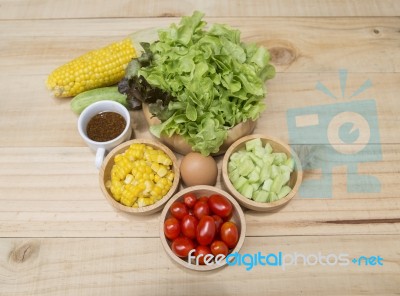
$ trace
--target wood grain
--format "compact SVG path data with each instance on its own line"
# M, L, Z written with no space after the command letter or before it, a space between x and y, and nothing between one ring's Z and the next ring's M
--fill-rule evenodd
M55 6L51 0L36 0L32 1L24 0L3 1L0 13L0 19L34 19L67 18L130 17L157 17L182 16L191 14L195 10L199 10L210 16L309 16L398 16L400 12L399 2L395 0L354 0L350 1L332 0L319 1L315 0L298 1L288 0L249 0L245 2L239 0L227 1L229 0L215 1L210 0L200 1L191 0L183 1L160 1L118 0L112 1L90 0L86 1L72 0L59 0Z
M383 266L359 266L351 263L347 266L304 266L300 258L299 265L286 267L256 266L250 271L245 270L246 266L228 266L218 270L202 273L187 270L175 264L166 256L159 239L125 238L77 239L1 239L0 248L0 283L2 295L115 295L187 295L195 293L197 295L254 295L258 294L279 295L293 294L324 295L328 290L330 295L397 295L400 288L398 277L400 270L399 251L400 245L398 235L378 235L374 236L333 236L328 240L324 237L269 237L257 238L247 237L240 254L261 252L263 254L283 252L284 254L295 253L308 255L313 254L348 254L350 259L361 256L383 256Z
M0 172L0 295L14 296L21 295L253 295L398 295L400 290L400 211L400 157L398 97L400 81L400 2L395 0L313 0L185 1L144 1L132 0L98 1L0 0ZM217 271L203 274L179 268L165 254L159 238L159 214L140 217L117 211L107 203L100 190L94 155L79 137L76 127L78 117L70 111L69 99L54 99L45 88L44 79L54 68L88 51L121 39L132 32L150 27L165 27L196 9L205 11L208 23L225 23L241 30L243 41L258 43L268 48L277 71L276 78L268 82L267 110L263 113L255 131L290 142L286 115L289 109L372 99L376 102L380 139L372 144L374 154L381 149L382 160L374 162L358 163L358 173L377 177L382 185L379 193L347 193L347 169L345 165L336 166L329 174L333 181L332 198L322 191L319 198L309 199L296 195L291 202L278 211L271 213L245 212L247 236L241 253L272 252L300 252L306 254L349 253L352 257L380 255L384 258L384 266L305 266L301 263L286 269L256 266L252 271L246 271L244 266L227 267ZM131 112L135 137L151 138L141 111ZM291 141L302 152L303 162L327 148L328 143L322 142L312 147ZM342 99L338 73L340 69L348 69L347 87ZM321 172L316 169L308 169L303 172L305 181L320 178ZM317 82L323 83L338 99L333 99L316 89ZM373 85L358 96L349 98L368 79ZM318 161L328 163L332 160L321 156ZM218 176L217 187L223 187ZM217 159L220 168L222 158Z
M377 102L381 143L399 143L397 122L400 118L396 108L396 95L400 79L398 72L400 68L398 18L343 18L335 19L315 18L311 19L259 18L249 18L245 21L233 18L210 18L211 21L219 22L223 21L241 29L244 40L257 42L266 46L271 50L273 62L279 72L276 77L267 84L269 94L266 100L268 107L254 132L268 132L272 136L288 140L285 111L290 108L333 103L333 100L315 89L317 81L321 81L335 94L340 94L338 70L344 68L349 71L348 94L352 93L368 79L372 81L373 87L354 99L374 98ZM6 104L1 104L0 109L4 114L0 119L0 146L82 146L83 142L74 128L77 116L70 111L68 99L54 99L45 88L44 83L46 77L51 70L80 54L119 39L133 31L151 26L165 26L171 22L170 18L152 19L102 19L27 21L8 21L0 22L1 51L0 64L2 69L0 90L7 94ZM135 112L132 119L136 128L137 136L146 136L147 128L141 114ZM38 120L44 113L49 120L45 121ZM107 26L107 31L98 29ZM31 112L25 112L28 107ZM57 132L44 132L52 130Z
M100 190L97 171L94 165L94 154L87 148L39 147L35 148L0 148L0 236L9 237L100 237L104 236L125 237L158 237L157 225L159 214L147 217L140 217L117 211L108 204ZM360 164L360 173L376 176L381 182L381 193L348 193L346 186L347 171L345 166L336 168L332 171L333 185L333 198L326 198L321 191L321 198L309 199L296 196L288 205L276 212L268 214L249 211L245 212L248 228L247 233L252 236L279 235L375 234L373 233L396 234L400 229L400 201L396 192L399 187L399 170L400 160L399 145L382 145L384 159L382 162ZM317 178L319 173L311 171L305 174L305 179ZM216 186L221 188L220 174ZM220 168L222 159L218 159Z
M270 49L273 63L277 66L278 72L288 72L315 73L334 72L343 67L350 72L364 73L379 72L391 73L400 71L399 44L399 17L321 18L271 18L261 17L229 18L207 17L209 23L222 23L240 29L243 41L259 43ZM5 76L22 74L39 75L48 75L52 70L70 60L90 50L102 47L112 42L119 40L137 30L154 27L167 27L169 24L179 22L179 18L131 18L123 19L104 18L100 19L83 19L39 20L35 21L21 20L0 21L0 37L2 38L0 64L7 72Z
M78 132L76 126L78 117L70 109L70 99L53 99L44 87L44 76L23 76L2 77L4 90L10 99L0 106L2 114L0 118L0 147L43 147L50 146L81 147L85 145ZM349 98L334 100L314 88L319 80L328 86L334 94L341 94L338 73L332 73L278 73L276 77L267 83L268 93L266 100L267 108L259 120L253 133L263 133L273 137L279 138L285 142L289 142L286 113L288 109L310 106L325 105L349 101ZM360 95L351 100L375 99L379 124L380 142L384 144L400 143L398 122L400 119L400 115L397 111L397 94L400 81L400 74L396 73L350 73L347 87L350 94L368 79L372 81L373 86ZM136 138L149 138L148 126L141 111L131 112L131 120ZM23 88L16 87L21 81L25 84ZM47 120L39 120L44 117Z

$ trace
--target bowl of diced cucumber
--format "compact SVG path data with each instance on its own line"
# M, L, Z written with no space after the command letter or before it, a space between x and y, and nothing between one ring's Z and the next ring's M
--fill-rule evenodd
M258 134L254 134L241 138L232 144L226 152L222 164L222 176L223 182L226 188L237 200L241 205L247 208L258 211L271 211L281 207L290 201L297 193L302 180L302 171L300 162L295 152L291 150L289 146L277 139Z

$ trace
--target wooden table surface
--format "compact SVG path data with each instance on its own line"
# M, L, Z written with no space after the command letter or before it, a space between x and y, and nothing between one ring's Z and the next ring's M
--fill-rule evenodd
M400 293L400 102L400 2L395 0L336 0L210 1L154 1L2 0L0 4L0 222L0 295L297 295L352 295L356 294L387 295ZM245 266L229 266L213 272L199 273L180 268L169 259L162 248L158 233L158 214L142 217L120 213L108 204L100 191L93 153L85 145L77 131L77 116L71 112L68 99L55 99L45 88L44 79L56 67L85 52L118 40L134 31L153 26L166 26L197 9L206 13L206 20L211 23L225 23L241 30L243 41L258 43L270 49L277 76L268 83L267 110L262 114L255 132L265 133L296 145L289 133L288 110L316 106L331 108L332 104L349 102L351 95L366 81L370 81L370 86L350 100L362 109L362 100L369 99L376 103L376 108L367 114L369 120L376 120L379 126L370 132L379 134L378 142L357 144L376 148L378 160L363 162L354 161L359 173L375 177L381 183L378 192L347 192L347 170L349 163L337 163L327 175L332 181L332 188L321 190L316 198L308 198L298 195L285 207L274 213L245 212L247 231L242 253L273 253L315 255L346 254L350 260L362 256L381 256L383 265L362 264L306 266L300 259L299 264L285 267L257 266L247 272ZM141 111L134 111L132 117L136 137L150 137ZM304 172L305 181L321 177L321 170L311 169ZM304 144L300 146L304 162L316 152ZM347 72L346 94L342 96L340 74ZM333 99L315 87L323 84L338 99ZM316 147L339 143L317 143ZM331 162L322 156L321 162ZM349 144L350 150L358 148Z

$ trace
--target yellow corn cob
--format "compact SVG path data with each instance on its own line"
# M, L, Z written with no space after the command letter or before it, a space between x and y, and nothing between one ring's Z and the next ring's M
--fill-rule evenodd
M124 77L126 65L137 56L130 37L121 41L111 44L101 49L91 51L54 70L48 77L46 83L47 88L53 92L56 97L67 97L74 96L84 91L96 88L113 85L119 82Z

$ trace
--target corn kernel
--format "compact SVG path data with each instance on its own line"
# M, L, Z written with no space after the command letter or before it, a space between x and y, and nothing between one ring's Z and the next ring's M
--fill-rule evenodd
M168 171L165 166L161 165L160 166L160 167L157 172L157 175L161 176L159 177L164 177L168 172Z
M156 174L154 177L154 182L156 182L157 183L160 179L160 177Z
M125 184L128 184L132 182L133 180L133 175L129 174L127 175L126 176L126 177L124 181Z
M135 175L135 179L140 180L143 178L143 173L139 171L139 173L138 171Z
M171 159L170 159L165 155L159 155L157 161L159 163L165 165L171 165L172 163Z
M167 175L166 178L171 181L175 180L174 179L174 174L171 170Z
M151 169L155 172L157 173L158 169L159 171L160 165L158 163L154 162L151 164Z

